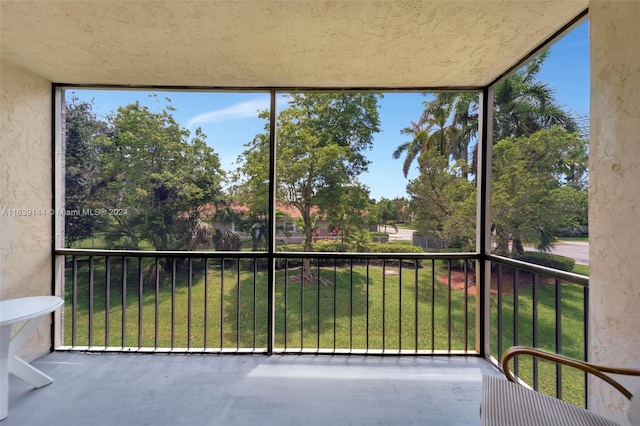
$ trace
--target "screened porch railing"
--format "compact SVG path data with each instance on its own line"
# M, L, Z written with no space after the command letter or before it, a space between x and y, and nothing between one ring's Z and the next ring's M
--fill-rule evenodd
M65 249L57 252L64 260L64 291L65 299L63 348L121 351L237 352L264 353L363 353L417 354L426 353L476 353L476 290L474 254L429 254L287 253L279 252L274 255L273 298L269 297L269 254L259 252L163 252L84 250ZM273 327L269 327L271 314Z
M419 254L347 253L249 252L167 252L60 249L56 252L64 268L64 309L60 350L139 352L377 354L400 355L440 354L480 355L478 309L481 302L476 268L478 257L475 253L423 253ZM498 360L503 351L513 345L527 345L586 360L588 304L588 278L497 256L488 256L491 273L489 299L489 360ZM586 405L586 381L584 376L536 361L523 359L514 364L515 373L541 391L581 405ZM274 264L272 284L270 289L270 263Z

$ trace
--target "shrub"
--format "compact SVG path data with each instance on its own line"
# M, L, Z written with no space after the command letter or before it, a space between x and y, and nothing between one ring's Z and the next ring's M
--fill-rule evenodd
M313 251L318 252L347 252L347 245L337 241L325 240L327 241L318 241L313 244Z
M410 243L397 243L393 244L383 243L371 243L369 246L370 252L375 253L423 253L424 251L421 247L414 245Z
M571 272L575 265L575 260L568 257L548 253L531 251L526 251L524 255L517 257L517 260L523 261L555 269Z

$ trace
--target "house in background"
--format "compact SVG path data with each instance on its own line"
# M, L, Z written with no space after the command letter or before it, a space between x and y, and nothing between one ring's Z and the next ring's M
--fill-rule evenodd
M232 204L227 206L223 205L216 206L212 204L208 204L200 208L200 218L223 232L230 231L237 233L243 241L243 248L251 239L251 228L253 224L251 220L252 213L249 207L234 201ZM302 216L299 210L293 206L277 201L276 206L276 218L275 222L276 232L276 239L278 244L301 244L304 237L304 230L301 224ZM320 213L318 209L314 207L312 213L316 219L316 227L314 231L314 239L335 239L335 233ZM266 230L267 222L266 215L262 214L263 217L256 219L263 222Z

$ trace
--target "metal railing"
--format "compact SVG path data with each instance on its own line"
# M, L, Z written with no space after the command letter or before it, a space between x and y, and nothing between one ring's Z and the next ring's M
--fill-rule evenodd
M270 255L264 252L162 252L61 249L55 253L64 263L64 291L66 302L63 318L63 344L59 349L116 351L274 353L477 354L475 253L418 254L306 253L280 252ZM273 264L273 284L268 278Z
M64 265L64 293L66 301L63 317L61 349L129 352L388 354L481 354L482 319L478 322L477 312L482 300L478 291L482 286L475 269L479 257L472 253L430 253L410 254L259 252L164 252L61 249L56 254ZM509 346L527 345L585 360L587 352L588 278L498 256L487 256L491 271L489 305L489 359L495 362ZM532 360L521 359L514 363L514 372L538 390L586 406L586 378L581 374Z
M521 345L535 347L587 361L588 327L588 277L578 275L498 256L490 256L491 270L490 293L490 325L490 357L497 363L503 352L511 346ZM585 374L554 364L524 358L514 360L513 368L515 375L521 378L535 389L555 397L568 400L578 405L586 405L587 391Z

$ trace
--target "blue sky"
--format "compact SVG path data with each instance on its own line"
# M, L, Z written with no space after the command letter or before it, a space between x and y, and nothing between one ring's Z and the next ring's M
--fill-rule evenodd
M251 93L159 92L96 90L73 90L67 91L75 93L81 100L94 100L94 112L103 117L121 106L137 101L155 111L159 111L169 104L176 110L172 113L179 124L193 132L199 126L207 136L207 142L220 156L223 168L227 170L234 169L237 158L244 148L244 144L252 140L255 135L263 131L264 121L257 118L257 111L269 108L269 93ZM386 93L380 103L381 132L375 135L373 149L366 155L372 162L367 173L359 179L370 188L372 197L378 200L382 197L391 198L406 195L407 180L402 174L402 160L393 160L391 155L395 148L408 140L399 131L419 118L426 97L419 93ZM555 89L558 102L579 117L586 120L589 112L589 65L588 22L585 22L553 46L540 74L540 79ZM282 108L284 103L279 101L278 108ZM409 177L415 176L415 170Z

